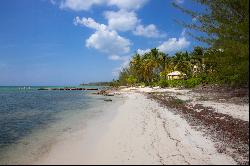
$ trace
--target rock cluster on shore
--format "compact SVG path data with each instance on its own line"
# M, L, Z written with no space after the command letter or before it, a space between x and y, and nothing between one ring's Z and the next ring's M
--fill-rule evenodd
M115 96L115 93L111 90L113 89L104 89L106 90L101 90L97 92L93 93L93 94L97 95L110 96ZM104 99L104 101L108 102L112 101L112 99Z
M113 91L108 89L106 90L101 90L95 93L92 94L94 94L108 96L112 96L116 95L112 92Z

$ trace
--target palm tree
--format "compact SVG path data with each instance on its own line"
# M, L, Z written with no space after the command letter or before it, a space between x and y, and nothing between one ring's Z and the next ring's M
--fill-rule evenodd
M153 60L148 58L146 59L144 59L143 62L143 75L145 82L149 84L151 81L152 83L153 74L153 70L155 66L155 64Z
M172 57L172 63L171 63L173 67L174 70L178 70L188 75L192 74L191 73L192 67L190 61L190 57L188 53L189 52L182 53L184 52L178 52L174 54L176 55Z
M161 73L163 74L164 78L165 80L166 78L166 64L167 66L169 61L168 54L166 54L162 52L160 52L159 55L159 63L161 67Z
M198 70L197 72L199 73L203 68L202 64L204 64L204 51L202 47L195 47L192 53L191 54L191 59L190 61L192 65L192 69L195 65L196 66ZM193 74L195 74L194 72Z
M142 59L140 55L139 54L135 54L132 58L131 62L130 63L130 68L131 72L138 80L139 81L143 81L142 74L142 70L143 68L142 63Z

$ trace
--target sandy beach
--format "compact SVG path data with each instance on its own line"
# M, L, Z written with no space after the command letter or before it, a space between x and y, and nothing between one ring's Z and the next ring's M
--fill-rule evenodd
M205 136L203 132L195 130L186 120L179 115L172 112L167 108L161 106L155 101L147 98L142 92L148 92L150 89L130 89L119 90L119 94L124 97L123 103L108 109L113 109L107 115L100 117L89 123L85 129L70 134L63 139L52 146L48 153L32 164L234 164L238 164L231 156L224 153L220 153L215 149L216 144L207 136ZM245 110L249 115L249 110ZM173 89L168 91L174 92ZM186 93L188 91L181 91ZM179 95L181 94L179 90Z

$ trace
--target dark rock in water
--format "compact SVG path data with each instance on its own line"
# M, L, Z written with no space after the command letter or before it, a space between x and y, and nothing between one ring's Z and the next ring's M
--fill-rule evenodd
M109 102L113 100L110 99L104 99L104 101Z
M75 88L66 87L62 88L40 88L37 90L87 90L84 88ZM91 88L93 89L87 89L90 90L99 90L97 89Z
M103 96L114 96L114 94L106 94Z
M37 90L48 90L48 88L40 88Z
M88 88L85 90L98 90L98 88Z
M75 88L78 90L85 90L85 88Z

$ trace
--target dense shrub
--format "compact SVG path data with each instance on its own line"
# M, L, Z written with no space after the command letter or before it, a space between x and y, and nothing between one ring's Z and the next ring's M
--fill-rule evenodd
M134 85L137 81L137 77L136 79L135 77L131 75L131 77L130 75L127 79L127 83L130 85Z
M160 80L158 84L160 87L183 87L185 84L185 80Z
M164 87L168 87L169 85L168 81L169 80L161 79L158 84L159 86L163 88Z
M197 78L192 78L185 80L160 80L158 84L158 86L163 87L179 87L192 88L198 85L203 83L203 79L200 77L195 77Z
M139 83L138 82L138 86L145 87L147 85L143 82Z
M185 81L185 85L183 85L187 88L192 88L202 83L202 78L198 77L194 78L191 78Z
M168 80L169 87L184 87L185 85L186 80Z

